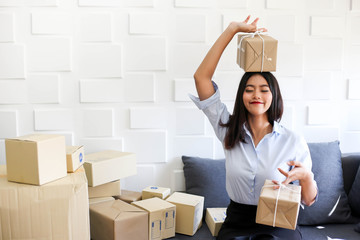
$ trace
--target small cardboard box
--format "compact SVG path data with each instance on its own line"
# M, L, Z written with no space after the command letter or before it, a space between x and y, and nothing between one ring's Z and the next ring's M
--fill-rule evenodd
M119 199L126 202L130 204L131 203L135 201L138 201L142 200L142 193L140 192L131 191L127 190L121 190L121 192L120 196L115 196L116 199Z
M82 146L66 146L66 150L67 168L67 172L75 172L79 167L83 165L84 161L84 147Z
M176 210L176 206L166 201L159 198L152 198L148 199L135 202L132 202L132 205L136 206L149 212L149 221L148 223L149 227L149 240L157 240L169 238L175 236L175 228Z
M89 186L94 187L102 184L107 183L124 178L130 176L135 175L137 171L136 164L136 157L134 153L122 152L111 150L107 150L101 152L93 153L85 156L85 161L84 166L88 180Z
M273 184L271 180L266 180L261 192L258 204L256 218L256 223L272 226L274 225L277 227L285 228L294 230L296 228L299 209L301 197L301 187L296 185L290 184L286 185L286 187L281 187L281 189L273 189ZM275 214L275 208L277 209ZM281 192L278 194L279 190Z
M56 135L35 134L5 140L7 171L7 175L8 181L37 185L41 185L61 178L67 176L65 136Z
M90 218L91 240L148 240L148 212L131 205L120 200L114 200L90 205Z
M116 199L112 197L99 197L97 198L90 198L89 201L89 205L93 204L102 203L100 202L112 201Z
M217 236L220 229L226 217L226 208L207 208L206 210L206 214L205 221L212 235L213 236Z
M87 186L87 181L84 170L81 168L74 173L69 174L65 177L42 186L38 186L8 182L6 178L6 168L4 164L0 168L0 239L39 239L90 240L90 235L89 208Z
M195 234L202 220L203 214L204 201L204 197L185 193L174 192L171 196L167 198L166 202L167 201L175 205L177 210L176 219L176 225L175 232L192 236Z
M150 198L157 197L161 199L165 199L169 196L171 191L170 188L166 188L153 186L150 186L142 190L142 199L144 200Z
M116 196L120 195L121 191L120 179L112 182L103 184L95 187L88 187L89 197L90 198L109 197Z
M237 64L246 72L261 72L262 65L263 67L262 72L276 71L277 49L278 41L270 36L262 34L260 38L257 34L253 37L245 37L249 34L238 34ZM264 56L263 53L263 46L264 48ZM241 47L239 45L241 41Z

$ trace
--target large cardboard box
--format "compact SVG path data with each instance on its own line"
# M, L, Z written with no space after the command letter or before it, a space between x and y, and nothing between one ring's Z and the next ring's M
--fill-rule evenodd
M176 205L176 225L175 232L192 236L195 234L201 223L203 215L204 197L185 193L175 192L169 197L165 200L175 205Z
M84 147L82 146L66 146L66 150L67 166L67 172L72 172L76 171L79 167L83 165L84 161Z
M119 196L115 196L114 195L115 199L119 199L128 203L131 203L135 201L139 201L142 200L142 194L143 193L134 191L126 190L121 190L121 195Z
M11 181L36 185L41 185L61 178L67 176L65 136L57 135L35 134L5 140L6 153L7 173L8 181Z
M290 184L286 185L286 187L281 187L281 189L273 189L273 184L271 180L266 180L261 192L258 204L256 218L256 223L273 226L285 228L294 230L296 228L299 209L301 197L301 187L296 185Z
M108 197L117 196L121 194L121 189L120 180L117 180L112 182L103 184L95 187L89 187L88 190L89 194L89 198Z
M159 187L155 186L149 186L142 190L142 199L144 200L150 198L157 197L161 199L165 199L169 196L171 191L170 188Z
M246 37L250 34L238 34L238 41L237 62L240 67L246 72L260 72L276 71L277 53L277 49L278 41L270 36L266 35L260 35L262 36L254 35L254 37ZM241 46L239 45L241 41Z
M94 240L148 240L148 212L124 202L120 200L114 200L90 205L90 219L91 239Z
M89 208L87 186L87 181L84 170L81 168L74 173L69 174L65 177L42 186L38 186L8 182L6 178L6 168L4 164L0 168L0 240L19 239L51 239L74 240L90 240L89 217Z
M217 236L220 229L226 217L226 208L207 208L206 210L206 214L205 221L212 235L213 236Z
M101 152L93 153L85 156L85 160L84 167L85 168L89 186L94 187L102 184L107 183L124 178L130 176L135 175L137 171L136 164L136 157L134 153L122 152L111 150L107 150Z
M176 206L166 201L159 198L152 198L148 199L135 202L132 202L132 205L136 206L149 212L149 240L157 240L169 238L175 236L175 228L176 210Z

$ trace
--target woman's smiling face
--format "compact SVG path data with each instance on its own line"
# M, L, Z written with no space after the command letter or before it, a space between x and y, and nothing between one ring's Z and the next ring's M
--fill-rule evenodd
M272 102L272 94L269 86L265 78L258 74L257 74L250 77L247 82L243 95L243 101L245 106L249 113L254 116L258 116L266 113L270 107Z

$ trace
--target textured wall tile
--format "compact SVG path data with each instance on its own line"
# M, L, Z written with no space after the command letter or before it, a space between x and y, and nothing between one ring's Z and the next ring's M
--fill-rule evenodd
M0 138L0 165L6 165L6 161L5 150L5 140L1 140Z
M296 28L295 21L295 16L293 15L278 15L274 16L267 16L266 23L266 28L269 29L270 33L271 36L280 41L287 41L294 42L295 38L295 32ZM280 47L282 44L282 42L280 42ZM286 31L283 30L286 29Z
M305 55L304 59L305 61L304 65L306 70L312 70L316 71L327 70L342 70L343 46L343 41L336 39L312 39L307 42L304 48Z
M344 132L341 134L340 143L340 148L342 153L350 153L359 152L360 137L360 133L358 132Z
M235 72L216 72L216 75L214 79L220 90L221 99L224 101L234 101L236 98L236 96L240 81L243 75L242 71L236 71L238 72L233 71Z
M347 120L347 125L346 123L347 129L347 130L352 131L360 131L360 104L351 104L347 106L347 113L345 117Z
M80 80L80 102L84 103L89 102L95 103L98 102L106 103L107 102L122 102L124 98L123 80L95 79L97 80Z
M0 30L1 28L0 35L0 42L13 42L14 40L14 15L11 13L1 13L0 16Z
M74 132L66 131L41 131L41 133L51 134L60 135L64 136L65 138L65 142L67 146L71 146L78 145L78 143L75 144L74 139ZM34 134L36 133L35 131Z
M168 20L166 15L164 14L149 13L143 12L139 12L137 13L130 13L129 16L129 33L132 34L164 34L166 31L166 24Z
M349 79L348 90L348 99L360 99L360 79Z
M302 76L303 74L304 61L303 54L303 46L298 44L284 43L279 43L278 45L277 66L277 73L283 76Z
M206 16L204 15L186 14L176 15L176 41L181 42L205 42L206 40Z
M352 0L351 3L351 10L354 11L360 11L360 0Z
M296 118L294 117L295 113L294 107L292 106L285 106L284 109L283 116L282 116L280 124L289 129L292 130L294 129L295 121Z
M203 45L191 44L192 45L184 44L180 44L174 46L173 64L176 77L192 77L204 57L209 49L207 45Z
M248 5L247 0L217 0L217 6L221 8L227 8L231 9L238 8L247 8Z
M122 69L122 45L94 44L85 44L80 47L80 58L79 62L80 68L80 72L81 76L94 78L109 77L111 78L122 77L123 72Z
M282 96L284 100L297 100L302 99L303 95L303 83L302 78L294 77L280 77L276 79L278 80L281 91Z
M52 110L34 109L35 130L71 130L73 127L73 112L72 110L64 109L50 109Z
M314 36L331 37L340 38L344 38L345 20L343 17L322 17L312 16L311 19L311 35Z
M126 6L133 7L153 7L154 5L154 0L126 0Z
M201 111L196 107L191 107L193 108L177 108L176 111L176 134L179 135L203 135L205 132L205 116L203 112Z
M73 30L73 25L74 19L73 19L71 14L65 13L48 12L46 13L32 13L31 17L31 29L33 34L72 34Z
M27 101L27 96L26 81L20 80L1 80L0 83L0 104L13 104L26 103Z
M327 142L332 141L339 140L339 128L335 127L324 127L319 126L315 127L304 127L303 131L303 135L306 141L309 142Z
M181 7L198 8L204 8L213 7L214 5L214 0L175 0L175 7Z
M155 166L153 165L138 165L137 168L137 173L135 176L131 176L124 179L125 184L123 189L128 190L140 192L145 188L152 185L157 185L155 179L156 179L155 170Z
M352 16L351 19L351 29L350 34L351 42L354 44L360 44L360 34L358 29L360 29L360 16Z
M166 38L162 37L132 37L127 45L125 49L125 61L127 70L167 70L167 42Z
M59 103L60 101L60 91L59 76L57 75L29 75L27 78L28 94L28 98L31 103Z
M142 108L136 107L134 108L130 108L130 128L136 129L137 128L143 129L147 128L152 129L166 129L168 117L167 118L168 113L167 113L166 109L162 108L151 107L147 108Z
M57 6L57 0L1 0L0 3L0 7L20 7L27 6L46 7Z
M155 100L155 82L154 75L152 74L146 74L138 73L130 74L130 73L125 75L124 83L125 89L125 98L127 102L154 102Z
M124 134L124 151L136 153L138 163L146 163L167 162L167 135L166 131L129 131Z
M72 62L71 60L72 56L71 43L70 39L66 38L57 38L53 37L49 38L37 37L30 40L27 46L27 60L28 70L33 71L72 71Z
M320 0L314 1L310 0L306 0L306 5L307 9L325 10L329 10L334 9L335 3L334 5L334 0Z
M327 125L336 124L337 122L338 116L338 112L336 111L336 107L329 103L325 104L314 104L310 106L308 106L308 124L313 125Z
M197 96L197 94L195 84L193 79L176 79L174 80L175 84L174 88L175 87L174 91L175 91L174 97L175 101L180 102L187 102L191 101L191 100L188 95L189 94L193 94L191 95Z
M13 110L1 110L0 113L0 138L12 138L18 136L18 120L17 111Z
M344 67L345 71L351 74L356 77L360 76L359 75L359 63L360 49L360 45L350 45L352 46L348 46L348 50L346 52L346 62Z
M24 46L20 45L10 44L0 44L0 78L23 78L25 77L24 56Z
M106 13L102 14L103 13L97 13L99 14L93 13L95 14L82 14L80 18L80 38L82 42L107 42L111 41L112 36L111 29L111 15Z
M171 174L171 190L172 192L179 191L185 191L186 189L185 182L184 171L182 170L173 170Z
M78 2L79 6L84 7L82 6L99 7L111 7L109 6L116 7L120 7L124 5L123 0L79 0Z
M331 97L331 87L332 77L331 72L306 72L304 75L304 95L305 99L316 100L329 100Z
M121 138L82 138L79 140L79 144L84 145L84 149L86 154L88 154L101 151L108 150L123 151L123 139Z
M297 1L295 0L266 0L266 8L269 9L296 9L298 5Z
M114 114L112 109L93 109L89 110L84 110L83 113L83 135L86 137L109 137L113 136L114 130Z
M174 140L174 157L180 157L184 155L189 156L194 156L212 158L214 157L214 138L212 137L175 137Z

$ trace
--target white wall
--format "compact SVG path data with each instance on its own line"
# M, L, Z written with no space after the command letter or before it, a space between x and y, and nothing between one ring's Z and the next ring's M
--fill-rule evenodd
M85 144L86 154L108 148L136 152L138 157L138 176L125 179L121 182L125 188L139 190L150 184L172 187L175 191L183 188L181 155L192 155L215 158L223 157L222 149L203 114L189 100L187 93L195 93L192 75L212 43L231 20L243 20L248 14L261 17L259 25L267 27L273 37L279 40L277 76L285 99L284 125L304 135L308 142L340 140L342 152L360 152L360 26L360 0L266 0L260 1L238 0L22 0L2 0L0 6L0 162L5 164L4 139L36 132L65 134L68 144ZM236 64L236 46L234 41L229 44L218 67L215 78L220 87L223 99L231 110L239 80L243 73Z

